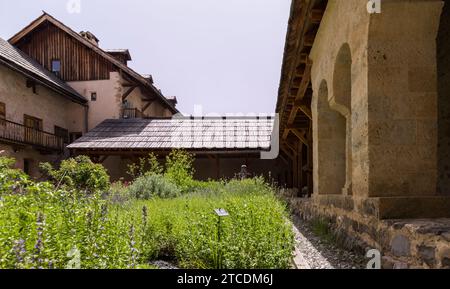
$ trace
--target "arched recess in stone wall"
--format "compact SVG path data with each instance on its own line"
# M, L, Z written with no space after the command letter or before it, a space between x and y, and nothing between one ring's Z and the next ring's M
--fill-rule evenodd
M439 173L438 180L438 192L441 194L450 194L450 3L445 3L441 17L437 41L437 55L438 77L438 107L439 111L438 126L439 137L438 140L438 169Z
M346 119L339 113L330 107L328 93L327 81L323 80L320 86L315 104L317 113L314 123L315 134L314 145L314 180L315 194L326 195L332 194L337 195L342 193L342 189L345 184L345 141Z
M333 80L333 95L330 96L330 104L332 108L340 113L346 120L345 127L336 132L342 135L345 140L345 164L344 168L345 172L345 183L341 188L344 193L348 195L352 195L352 150L351 107L352 85L352 59L350 47L346 42L341 47L337 55L334 69Z

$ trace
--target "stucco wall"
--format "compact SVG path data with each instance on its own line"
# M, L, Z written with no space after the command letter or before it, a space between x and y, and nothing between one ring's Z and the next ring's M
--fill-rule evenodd
M24 114L42 119L43 121L43 130L50 133L54 133L54 126L58 126L69 130L69 132L80 131L84 126L84 106L74 103L53 91L45 87L37 85L37 94L33 94L32 88L26 88L26 78L20 74L0 64L0 101L6 104L6 119L21 124L24 122ZM16 166L23 169L24 159L31 159L31 174L34 178L39 176L38 167L39 163L43 161L53 161L59 157L55 155L44 155L35 150L30 147L16 146L14 149L11 145L2 144L0 140L0 151L4 151L3 155L5 155L16 158Z
M53 91L39 85L37 87L37 94L34 94L31 88L26 88L26 78L14 71L4 66L0 65L0 101L6 103L6 115L7 119L18 123L23 124L24 114L39 118L43 120L43 130L54 134L54 125L68 129L71 127L83 126L84 122L83 114L81 113L83 106L74 103ZM74 106L78 109L78 113L73 110ZM69 119L68 112L70 111L72 115Z
M110 79L106 80L90 81L68 82L69 85L82 95L89 101L88 124L89 131L91 130L106 119L116 119L120 117L120 112L122 105L122 88L120 75L116 72L110 72ZM97 101L91 101L91 95L93 92L97 93Z

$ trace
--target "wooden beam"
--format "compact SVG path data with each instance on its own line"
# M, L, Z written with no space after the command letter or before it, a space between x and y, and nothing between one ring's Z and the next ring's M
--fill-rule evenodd
M312 47L314 43L316 34L316 31L313 31L305 35L304 36L304 46L307 47Z
M316 24L317 24L321 23L322 17L323 19L324 11L325 10L319 9L312 9L310 16L311 23Z
M138 87L139 86L132 86L128 88L126 92L122 95L122 101L125 101L128 96L134 91L134 89Z
M311 109L307 106L303 105L299 106L298 105L298 109L304 113L311 121L312 119L312 113Z
M309 146L309 143L306 137L305 136L305 131L300 131L297 129L293 129L291 130L294 135L303 143L307 146Z
M294 156L283 146L280 147L284 154L285 153L288 157L289 159L293 160L294 158Z
M302 81L294 102L296 102L303 99L310 83L311 70L312 66L312 62L308 61L306 65L305 71L305 75L303 76ZM295 108L291 110L288 120L288 125L292 124L295 120L299 107Z
M289 127L288 129L287 127L284 131L282 138L282 140L286 140L289 135L290 131Z
M298 155L298 151L295 148L295 144L294 146L291 144L287 142L284 142L284 145L290 149L293 153L293 156L297 157L296 156Z
M143 114L151 105L154 101L155 100L144 100L142 101L147 101L147 105L146 103L142 109Z
M287 165L289 165L289 163L286 159L282 154L279 154L280 159Z

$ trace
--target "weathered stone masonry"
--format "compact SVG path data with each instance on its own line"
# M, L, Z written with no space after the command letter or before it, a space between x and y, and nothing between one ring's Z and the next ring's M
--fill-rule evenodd
M311 62L312 110L313 197L309 199L288 198L294 210L306 218L320 217L331 220L338 233L346 236L347 244L356 244L364 249L375 248L382 250L386 267L448 267L450 244L448 238L450 219L436 219L450 217L450 85L450 40L449 4L439 0L421 1L383 0L381 14L369 14L364 0L329 0L308 57ZM313 15L319 1L294 1L293 7L301 7L291 14L290 28L297 21L309 22L300 16L302 9L311 9L306 15ZM285 52L284 67L294 58L295 50ZM283 73L282 85L293 85Z

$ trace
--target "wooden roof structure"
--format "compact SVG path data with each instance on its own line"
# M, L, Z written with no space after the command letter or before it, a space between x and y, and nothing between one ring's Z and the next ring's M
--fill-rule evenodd
M109 62L117 69L124 79L126 79L129 83L130 89L126 93L130 94L133 88L139 87L153 96L147 100L151 101L157 99L174 114L179 113L179 111L174 107L172 103L165 98L159 89L158 89L147 79L129 67L124 63L115 58L112 54L100 48L99 46L85 38L52 16L45 12L42 15L8 40L12 45L16 45L26 38L43 24L50 23L66 33L71 37L86 47L93 51L101 57ZM123 98L126 98L125 94Z
M0 62L10 68L24 75L29 80L29 85L33 85L33 83L38 83L56 92L61 94L74 102L81 104L87 104L87 99L79 94L72 88L54 74L49 71L19 49L16 48L0 37Z
M115 152L119 153L127 151L131 152L146 151L170 151L174 149L183 149L195 152L208 152L216 154L228 152L253 152L269 151L271 147L271 140L274 123L274 118L268 117L251 118L243 117L224 118L206 117L201 118L187 117L177 118L131 119L115 119L107 120L69 146L69 149L78 153L107 152Z
M309 147L311 142L309 135L311 132L312 120L311 103L312 97L311 74L312 63L309 57L317 33L328 2L327 0L293 0L292 2L285 47L279 91L276 109L280 116L280 126L281 146L290 152L291 144L299 141Z

